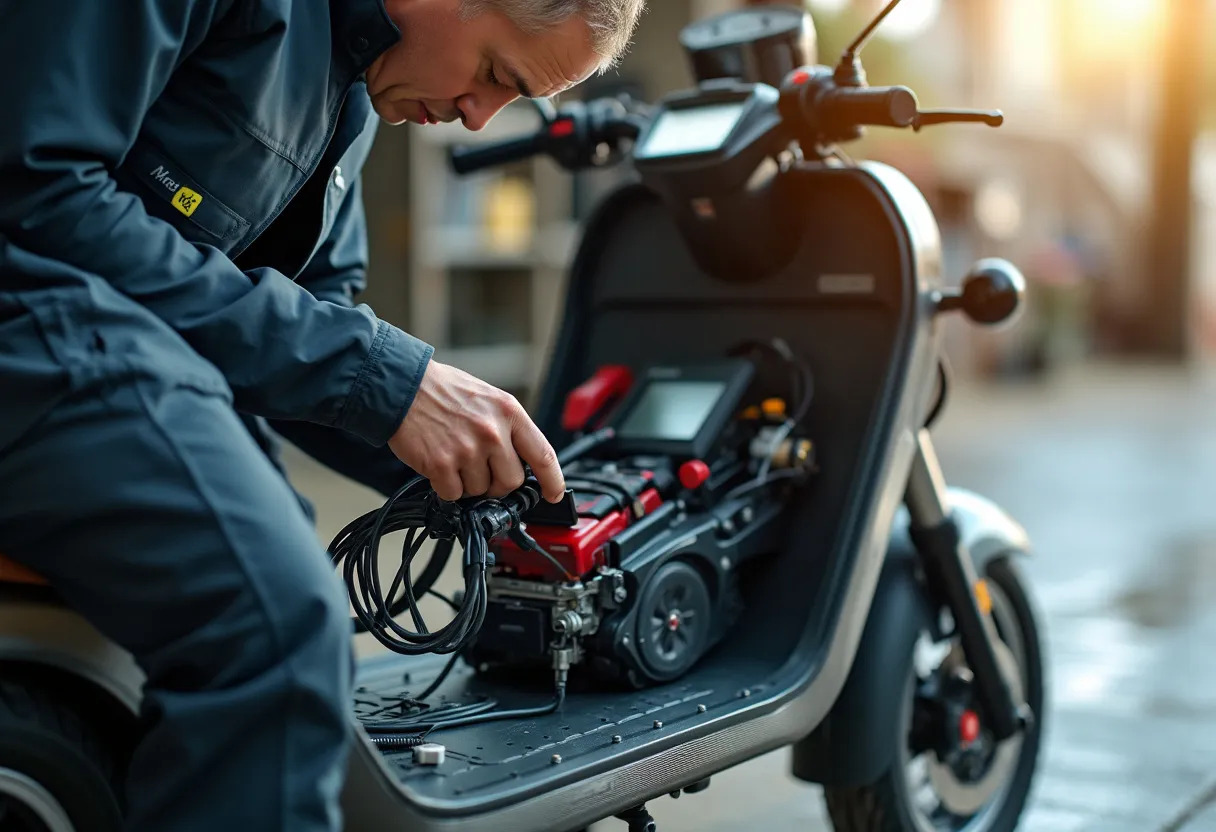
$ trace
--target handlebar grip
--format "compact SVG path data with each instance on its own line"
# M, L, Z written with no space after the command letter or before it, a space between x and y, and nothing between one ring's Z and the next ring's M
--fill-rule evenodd
M454 148L450 155L452 167L456 173L463 174L528 158L543 151L543 144L546 134L542 132L534 135L522 137L480 147L464 148Z
M915 122L918 112L918 102L912 90L903 86L855 88L842 87L827 91L815 105L823 122L838 126L874 126L907 127Z

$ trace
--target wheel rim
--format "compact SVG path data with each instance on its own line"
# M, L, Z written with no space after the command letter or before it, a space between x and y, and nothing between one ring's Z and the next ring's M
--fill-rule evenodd
M55 797L40 784L28 776L12 769L0 767L0 832L75 832L75 828L67 812Z
M1018 770L1024 736L1020 732L993 749L982 774L966 783L951 765L941 761L931 749L914 755L907 743L900 744L907 807L918 832L984 832L992 827ZM998 661L1015 698L1021 699L1028 683L1026 662L1027 652L1012 601L994 580L987 583L992 602L992 617L1001 639L995 644ZM962 665L962 653L958 644L934 645L923 638L918 645L919 659L944 655L934 672L953 664ZM905 700L902 736L908 736L912 728L913 697L911 690ZM915 668L909 684L917 682L919 673Z
M650 619L651 640L657 654L663 661L678 664L692 647L699 633L699 618L695 604L690 597L690 587L683 583L677 583L667 586L655 599Z
M674 678L688 669L699 657L706 639L710 600L707 587L696 569L681 560L665 564L656 574L640 599L636 631L640 657L649 674L656 679Z

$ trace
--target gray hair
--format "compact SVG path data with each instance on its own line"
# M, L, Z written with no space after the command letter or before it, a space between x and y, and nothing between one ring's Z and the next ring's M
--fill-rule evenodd
M601 71L616 64L626 51L645 4L645 0L461 0L462 12L467 19L489 9L494 9L504 14L527 33L538 34L577 15L585 21L591 30L594 50L604 59Z

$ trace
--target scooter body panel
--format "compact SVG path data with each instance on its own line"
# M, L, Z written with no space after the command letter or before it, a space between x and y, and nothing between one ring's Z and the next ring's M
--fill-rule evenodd
M647 190L631 185L610 197L591 221L571 278L564 318L536 415L540 426L561 445L560 410L564 395L603 363L635 365L719 355L740 339L780 336L809 359L816 374L817 399L810 422L820 448L821 473L791 509L786 542L745 591L749 606L764 613L743 617L737 631L678 683L651 689L626 720L600 725L596 700L567 699L564 718L529 721L531 734L551 737L551 744L515 752L509 766L482 759L449 776L440 770L422 774L402 755L381 752L363 740L355 745L345 803L350 830L383 829L389 820L413 831L492 828L504 830L576 829L804 737L830 712L849 676L882 569L936 372L938 348L931 293L941 285L937 226L922 196L903 175L881 164L855 168L808 167L793 174L802 178L807 238L793 264L767 281L727 284L699 271L658 201ZM444 739L450 754L474 753L458 729ZM400 672L392 660L366 677Z

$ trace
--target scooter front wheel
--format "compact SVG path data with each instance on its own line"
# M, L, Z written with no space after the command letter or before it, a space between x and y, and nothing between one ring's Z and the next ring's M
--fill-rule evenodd
M907 689L897 737L891 738L900 745L895 764L874 782L860 787L829 786L824 795L835 832L1013 832L1027 802L1040 751L1044 696L1043 653L1033 606L1017 569L1007 558L990 562L985 575L992 603L992 618L999 635L998 658L1015 695L1024 698L1035 717L1024 732L998 744L979 722L970 673L956 639L933 643L926 633L917 643L907 661Z

